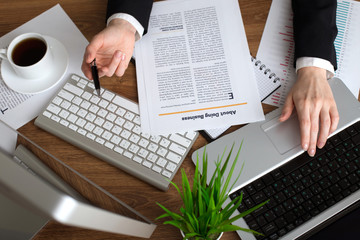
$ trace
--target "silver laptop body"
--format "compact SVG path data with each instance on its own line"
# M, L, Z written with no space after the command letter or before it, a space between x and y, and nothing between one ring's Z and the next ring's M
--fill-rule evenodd
M225 157L234 143L235 153L239 147L243 139L243 143L238 162L235 172L239 172L244 161L244 168L235 188L231 190L230 194L250 183L269 172L286 163L304 152L301 147L300 142L300 134L298 120L295 113L287 122L280 123L278 119L281 113L281 109L277 109L267 115L264 121L249 124L241 128L234 132L224 136L199 149L192 154L192 160L195 164L197 156L201 157L205 147L209 158L208 181L209 183L211 173L215 171L215 164L213 164L226 148ZM360 104L341 80L337 78L328 80L336 101L340 117L338 128L332 135L344 129L348 126L360 120ZM360 199L360 190L354 193L307 222L279 239L295 239L336 214L350 205ZM239 231L238 233L242 240L255 240L254 235ZM233 224L248 228L244 220L240 219ZM234 153L229 163L236 157ZM234 174L232 181L235 181L236 174Z

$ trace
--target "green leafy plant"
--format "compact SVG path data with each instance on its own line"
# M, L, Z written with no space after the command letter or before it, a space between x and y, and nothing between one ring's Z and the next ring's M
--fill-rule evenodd
M216 168L208 185L206 184L207 176L208 157L205 149L203 155L202 164L202 173L200 173L199 166L199 156L197 156L197 162L195 170L193 186L191 187L187 176L183 168L181 169L182 179L182 192L175 183L170 182L177 190L183 201L183 205L180 209L180 213L176 213L171 211L159 203L156 203L166 212L156 219L171 218L171 220L165 221L164 224L170 224L180 229L185 235L184 239L199 240L212 240L217 238L222 232L235 231L239 230L256 234L261 234L255 231L237 226L231 224L235 221L249 214L267 203L267 201L256 206L233 217L231 217L241 203L243 198L242 194L230 202L223 208L222 208L229 194L228 190L232 189L239 177L244 167L244 162L236 179L229 188L231 178L238 160L243 141L240 146L235 159L232 164L229 172L224 179L224 174L228 165L233 149L233 145L223 165L222 164L226 149L224 151L220 159L218 158L216 162Z

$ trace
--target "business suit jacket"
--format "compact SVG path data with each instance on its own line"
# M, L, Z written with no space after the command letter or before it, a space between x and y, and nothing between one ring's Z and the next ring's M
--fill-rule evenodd
M328 60L332 63L335 69L337 68L335 47L334 46L334 41L337 35L336 18L336 12L337 0L292 0L292 6L294 14L293 24L294 28L295 50L295 60L300 57L316 57Z
M137 19L137 20L144 28L144 32L148 31L147 30L150 15L152 7L153 0L108 0L107 11L106 19L107 19L112 15L116 13L126 13L132 16Z

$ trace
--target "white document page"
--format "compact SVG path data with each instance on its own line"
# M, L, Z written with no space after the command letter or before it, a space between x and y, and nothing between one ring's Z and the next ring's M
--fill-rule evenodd
M283 86L264 102L275 106L280 106L284 104L285 98L296 80L296 75L294 65L294 52L293 23L293 16L290 0L273 0L261 41L256 57L267 63L269 68L281 78L281 85ZM360 71L358 60L360 53L358 42L360 38L360 3L353 1L338 0L336 22L338 29L338 34L334 44L336 51L338 68L334 75L343 80L347 87L349 88L356 98L358 98L360 83L359 79Z
M142 132L153 134L164 134L194 130L208 129L259 121L264 119L253 68L251 64L249 50L239 7L237 0L181 0L179 1L163 1L154 3L149 24L148 32L136 45L136 67Z
M69 62L67 70L62 81L52 88L42 93L36 94L20 94L8 88L0 75L0 119L8 124L15 129L19 128L37 116L58 90L64 83L67 78L69 73L74 73L82 75L81 67L83 55L88 42L60 5L56 5L38 16L0 38L0 49L8 46L12 39L23 33L30 32L35 32L55 38L65 46L69 57Z

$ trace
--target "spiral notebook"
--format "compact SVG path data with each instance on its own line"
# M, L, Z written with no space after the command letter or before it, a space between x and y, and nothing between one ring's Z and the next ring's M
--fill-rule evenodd
M257 82L259 94L262 102L273 93L278 89L282 86L281 85L280 78L273 72L268 68L266 66L262 61L255 58L255 57L251 56L251 60L253 64L255 74L255 78ZM206 138L210 141L214 140L227 130L230 126L226 127L213 129L208 129L201 131L201 132L205 138Z

